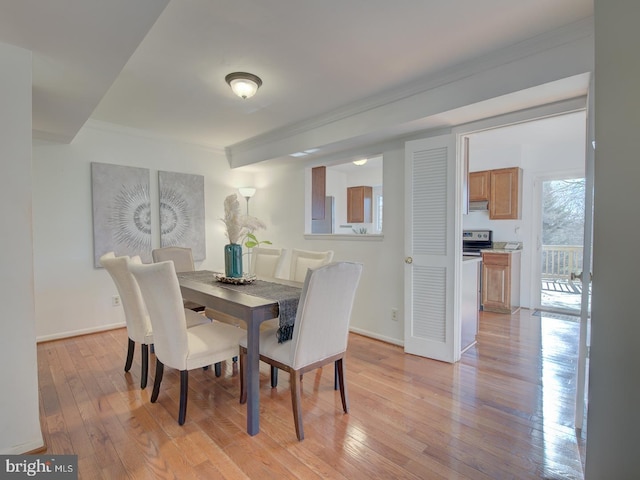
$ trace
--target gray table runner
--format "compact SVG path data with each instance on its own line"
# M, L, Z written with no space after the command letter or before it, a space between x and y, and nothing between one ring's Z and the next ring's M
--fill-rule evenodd
M179 272L178 277L205 283L251 295L278 302L279 310L279 327L277 333L279 344L292 338L293 331L298 304L302 289L297 287L271 282L260 280L256 280L249 284L238 285L225 283L217 281L215 277L216 273L209 271Z

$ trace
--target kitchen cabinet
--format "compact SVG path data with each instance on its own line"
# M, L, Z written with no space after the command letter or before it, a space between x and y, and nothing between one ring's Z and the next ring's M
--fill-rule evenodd
M522 199L522 169L518 167L500 169L470 172L468 177L469 187L469 202L488 202L489 218L493 220L521 219Z
M521 198L522 192L522 169L517 167L490 170L490 180L489 219L520 219L522 204Z
M482 302L483 310L501 313L514 313L519 310L520 288L521 251L499 252L482 252Z
M347 188L347 222L352 223L372 223L372 186L355 186Z
M325 219L326 171L326 166L321 166L312 168L312 182L311 186L312 196L311 206L312 208L312 220L323 220Z
M469 202L482 201L489 201L490 197L490 170L474 172L469 173Z

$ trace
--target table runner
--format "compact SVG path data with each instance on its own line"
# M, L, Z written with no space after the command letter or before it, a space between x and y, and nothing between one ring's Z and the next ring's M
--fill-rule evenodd
M215 277L216 272L201 270L192 272L183 272L178 274L179 277L200 282L219 287L228 289L278 302L279 310L279 327L277 333L278 342L282 343L291 339L293 331L298 304L302 289L301 288L268 281L256 280L249 284L238 285L225 283L217 281Z

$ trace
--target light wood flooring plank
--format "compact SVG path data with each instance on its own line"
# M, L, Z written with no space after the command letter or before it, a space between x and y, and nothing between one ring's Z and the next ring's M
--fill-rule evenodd
M246 435L246 409L239 404L238 365L229 360L223 363L223 375L216 379L213 369L192 371L189 375L189 401L185 426L178 426L179 372L166 368L158 402L149 402L155 371L155 356L150 354L149 385L140 390L140 350L138 345L130 372L123 371L127 340L125 329L38 344L38 364L41 423L48 454L78 454L81 479L131 478L231 479L368 479L376 478L485 480L503 478L582 479L585 438L572 428L578 325L567 321L533 316L525 309L512 316L482 312L478 344L466 352L460 362L452 365L405 354L401 348L352 333L345 365L351 413L343 414L339 393L333 389L333 367L306 373L301 386L305 441L296 441L288 376L281 372L278 387L271 390L268 365L260 364L261 433L253 437Z

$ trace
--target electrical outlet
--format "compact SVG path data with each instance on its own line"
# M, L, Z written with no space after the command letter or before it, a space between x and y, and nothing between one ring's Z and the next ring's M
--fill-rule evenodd
M116 307L121 305L121 301L120 296L116 296L118 295L112 297L112 306Z
M391 317L392 321L398 321L398 309L396 308L392 308L391 311Z

